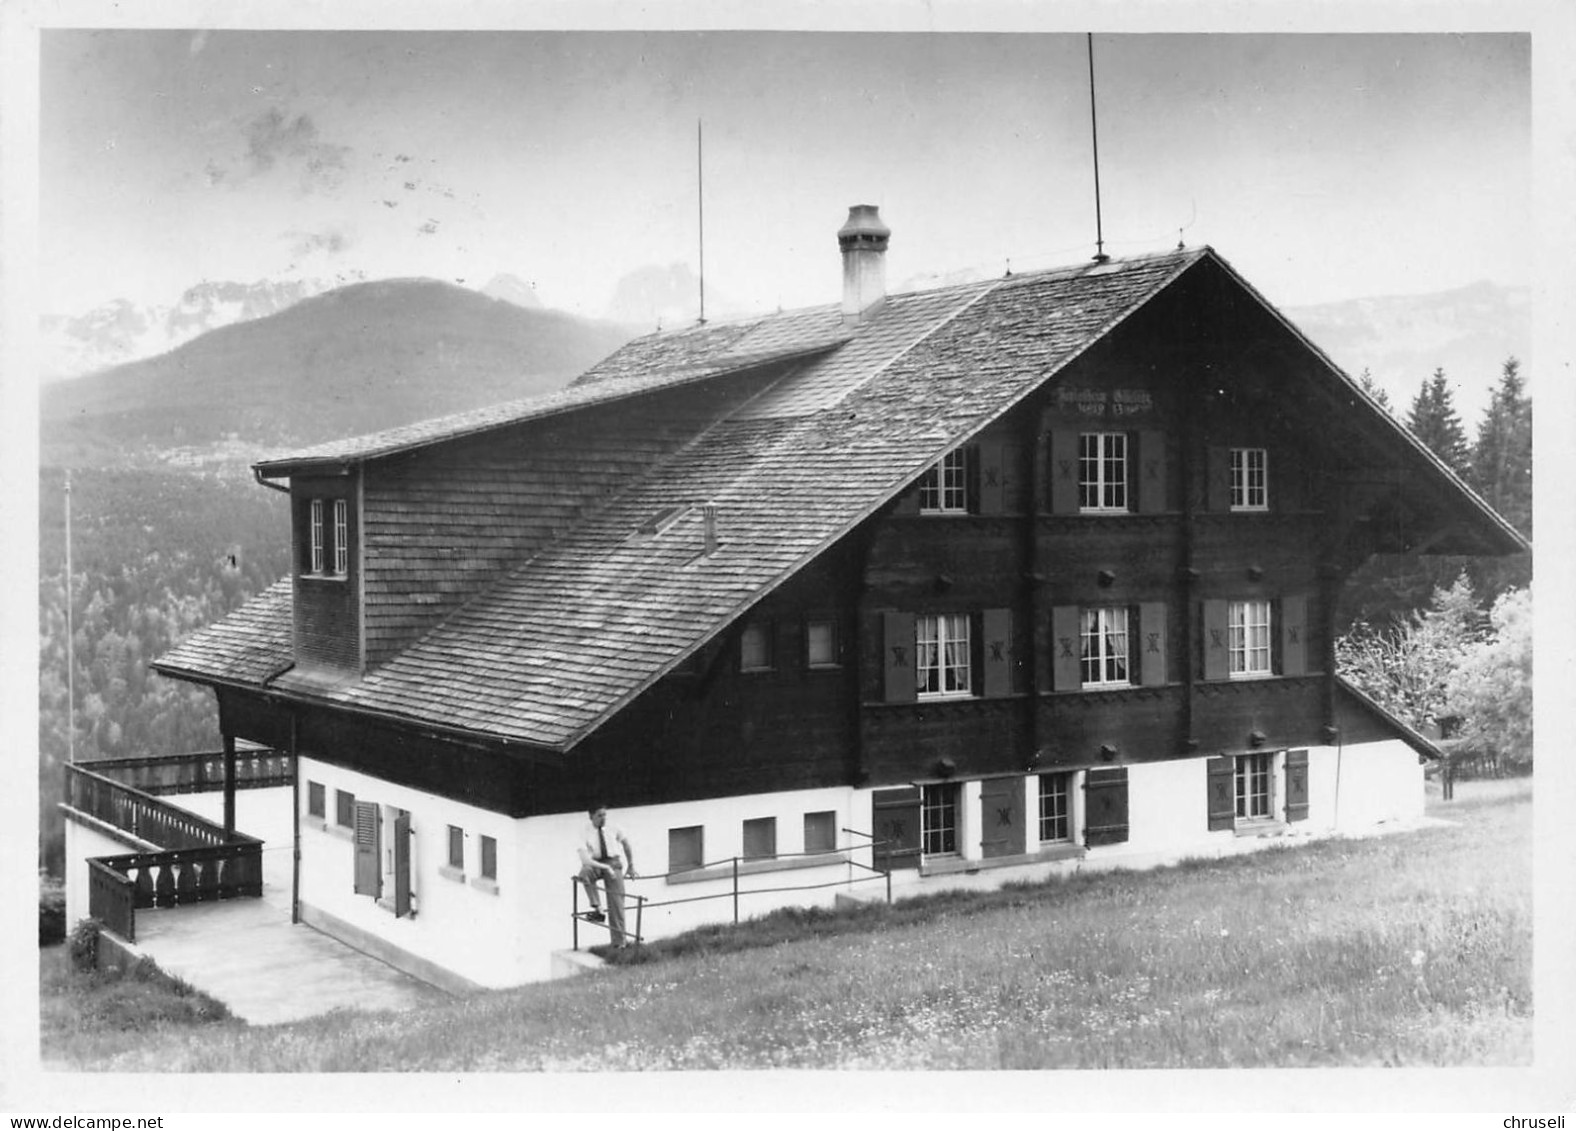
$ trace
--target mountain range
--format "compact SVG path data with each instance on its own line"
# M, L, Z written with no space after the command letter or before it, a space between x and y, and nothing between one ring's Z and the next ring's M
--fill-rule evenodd
M130 463L245 463L280 449L376 430L556 389L632 336L626 327L518 305L433 279L396 279L353 284L306 298L276 313L210 330L167 353L41 387L42 457L45 465L112 466Z
M628 321L597 322L545 309L530 284L513 275L496 275L479 291L429 279L394 279L333 287L307 281L200 284L169 308L139 308L124 300L54 325L55 333L75 343L78 358L106 358L177 342L162 352L42 386L44 463L111 466L131 463L240 465L283 448L374 430L555 389L659 318L664 326L682 325L694 317L692 280L681 266L634 271L623 279L613 305ZM1529 291L1484 282L1427 295L1376 297L1287 309L1286 316L1354 377L1367 370L1403 417L1422 381L1441 366L1453 381L1458 411L1471 432L1506 357L1516 355L1531 375ZM707 312L728 313L725 298Z

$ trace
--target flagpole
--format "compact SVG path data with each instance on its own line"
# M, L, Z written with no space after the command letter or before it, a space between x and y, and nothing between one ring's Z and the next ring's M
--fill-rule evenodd
M72 512L71 473L69 467L65 471L64 491L65 513L65 606L67 634L66 648L68 695L68 764L74 764L74 744L75 732L74 709L74 598L72 548Z

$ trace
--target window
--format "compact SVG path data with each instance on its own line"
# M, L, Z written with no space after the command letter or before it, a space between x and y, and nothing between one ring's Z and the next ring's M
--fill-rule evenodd
M1071 840L1070 774L1064 773L1039 775L1039 838L1042 843L1067 841Z
M837 639L835 622L830 620L811 620L806 625L806 657L807 665L812 668L834 667L838 665Z
M971 678L970 618L965 614L922 615L916 618L916 690L920 698L971 694Z
M308 816L322 818L326 818L326 793L324 784L308 781Z
M460 827L448 825L448 866L459 871L464 871L464 831Z
M1273 754L1265 752L1237 756L1235 771L1235 814L1237 819L1269 819L1273 812L1272 769Z
M1079 509L1083 512L1124 512L1128 510L1128 489L1127 480L1128 438L1125 433L1082 433L1079 439Z
M931 467L920 481L919 496L920 511L924 514L962 514L968 512L968 452L964 447L948 453L938 464Z
M355 823L355 796L344 791L336 790L336 824L348 828L353 828Z
M761 623L754 623L745 626L740 638L740 671L766 671L771 669L771 634L768 626Z
M804 814L804 851L808 853L827 852L833 851L837 848L836 811L822 811Z
M333 531L334 573L340 576L348 574L348 535L347 500L337 498L334 502L333 517Z
M480 837L481 845L480 875L483 879L496 881L497 877L497 843L494 837L484 835Z
M668 849L669 855L668 872L675 873L696 869L704 864L703 849L703 830L701 826L670 829L668 835Z
M1270 602L1261 600L1230 602L1228 613L1228 674L1233 678L1251 678L1271 675L1271 623Z
M1235 511L1259 511L1267 509L1267 451L1262 448L1231 448L1230 453L1231 509Z
M323 499L313 498L310 504L309 536L310 540L310 573L321 574L324 570L324 528Z
M743 858L748 859L760 859L776 857L776 819L772 817L748 819L743 822Z
M922 792L921 833L922 852L926 855L958 854L957 810L958 806L958 786L953 783L925 785Z
M1129 617L1127 607L1083 608L1080 619L1081 649L1080 671L1082 687L1127 686L1131 684L1129 661Z

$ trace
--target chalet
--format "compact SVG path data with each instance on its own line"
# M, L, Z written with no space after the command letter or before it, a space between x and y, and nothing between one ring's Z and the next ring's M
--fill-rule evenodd
M214 688L226 750L245 740L294 755L297 799L295 906L299 919L442 984L501 986L550 976L551 955L593 928L574 918L575 839L589 803L605 802L634 842L644 936L848 892L903 892L1243 850L1275 839L1362 829L1421 816L1427 743L1340 679L1333 664L1336 606L1345 578L1374 552L1501 554L1524 548L1523 540L1206 246L888 296L882 263L890 234L873 207L856 206L841 231L843 302L651 335L629 343L558 393L282 455L254 466L259 481L291 494L294 574L154 663L161 674Z

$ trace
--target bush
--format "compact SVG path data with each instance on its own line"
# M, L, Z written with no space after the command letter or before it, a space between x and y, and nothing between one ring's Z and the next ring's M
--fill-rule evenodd
M64 882L41 868L39 872L39 946L51 946L64 942L66 929L66 900Z
M99 940L102 925L100 921L92 917L86 917L78 922L72 930L69 942L71 961L74 969L84 972L95 970L98 964Z

